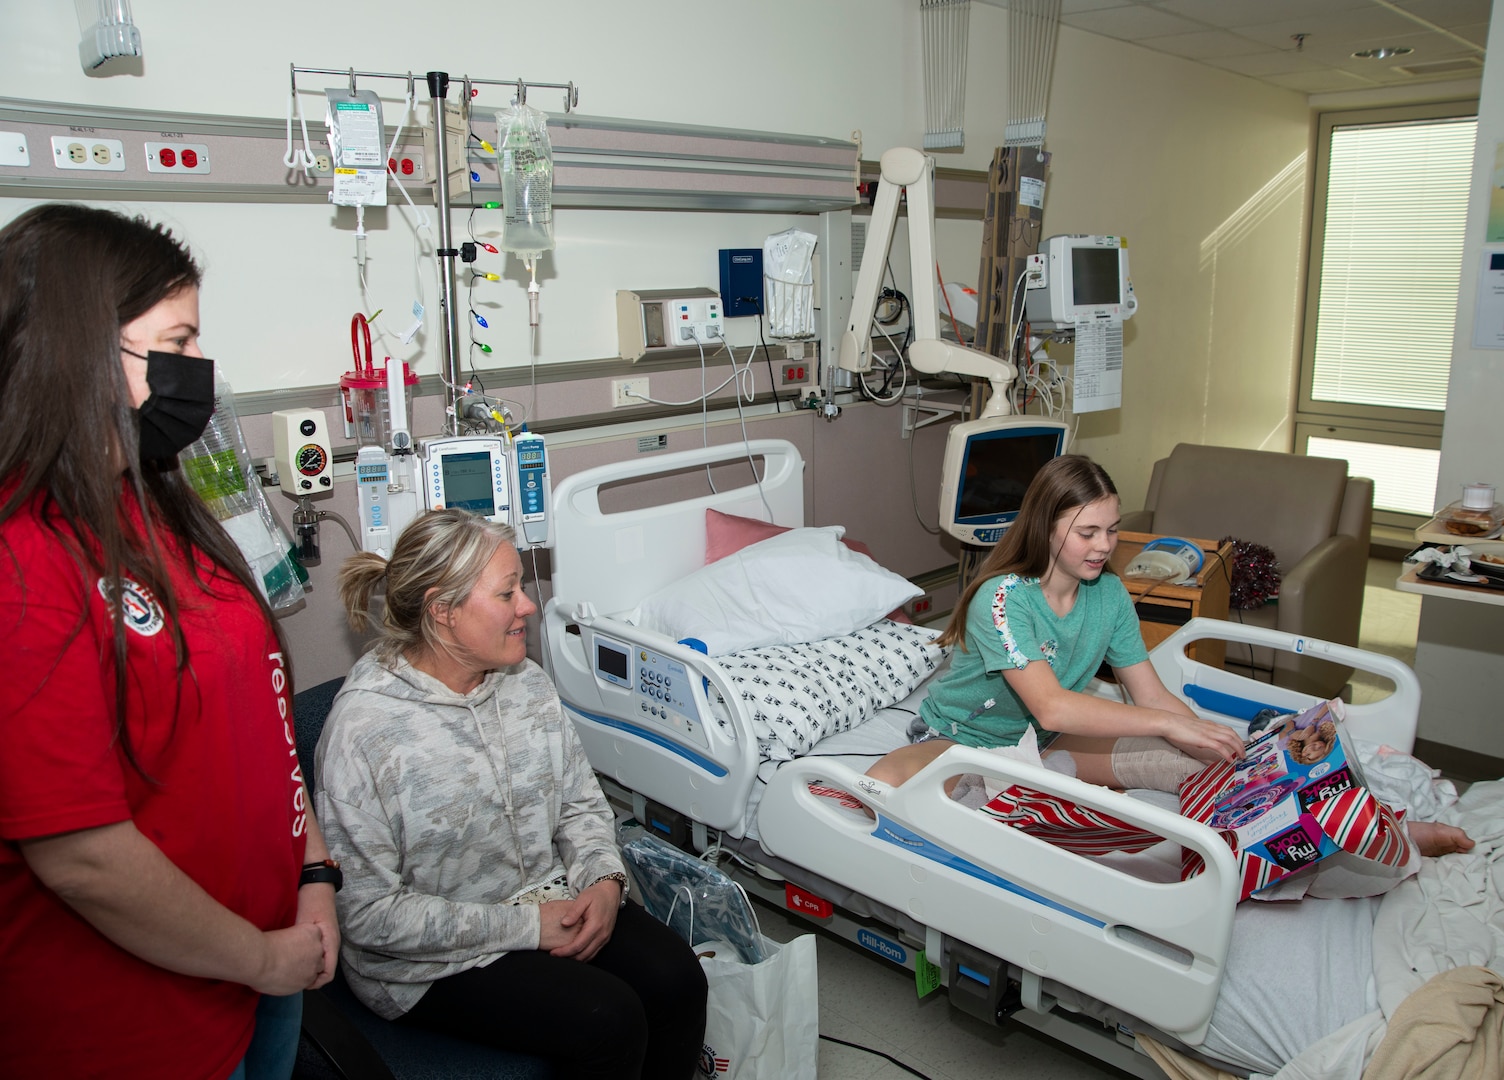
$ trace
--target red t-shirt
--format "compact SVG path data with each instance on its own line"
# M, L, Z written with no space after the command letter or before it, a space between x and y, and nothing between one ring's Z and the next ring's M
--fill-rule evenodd
M33 875L15 842L128 820L217 901L264 930L293 924L305 839L304 792L295 754L286 660L254 599L233 579L215 574L206 595L175 546L165 552L189 656L179 696L173 639L157 598L131 581L123 588L129 670L126 726L135 754L153 783L128 763L115 737L115 670L110 602L102 579L85 571L40 523L34 503L0 526L0 633L7 655L0 693L0 1074L6 1077L226 1077L243 1057L252 1033L257 994L243 985L176 974L137 959L98 933Z

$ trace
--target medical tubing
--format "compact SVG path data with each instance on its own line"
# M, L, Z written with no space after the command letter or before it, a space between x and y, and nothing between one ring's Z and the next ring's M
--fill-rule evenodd
M351 543L354 552L358 552L362 549L360 543L352 527L344 517L335 511L319 510L316 515L319 520L329 518L334 520L343 527Z

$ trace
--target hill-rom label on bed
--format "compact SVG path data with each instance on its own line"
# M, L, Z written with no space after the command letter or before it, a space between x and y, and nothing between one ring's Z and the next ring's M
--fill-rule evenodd
M1218 762L1189 778L1181 787L1182 813L1221 832L1234 850L1241 879L1240 900L1341 851L1391 866L1403 863L1409 847L1403 829L1392 812L1369 792L1357 760L1344 736L1342 701L1322 702L1298 715L1284 718L1247 743L1245 757L1237 763ZM1201 857L1187 850L1182 876L1188 878L1203 870Z
M901 945L864 928L858 931L857 940L860 945L897 964L906 964L908 957L908 951Z

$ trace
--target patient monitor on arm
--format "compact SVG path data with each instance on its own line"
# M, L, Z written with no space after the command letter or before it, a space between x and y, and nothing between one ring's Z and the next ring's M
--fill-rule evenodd
M942 471L939 526L963 542L980 545L994 544L1017 515L1022 496L1039 467L1064 451L1068 428L1065 423L1036 416L1011 415L1009 389L1018 371L1008 360L941 339L935 288L925 279L934 265L933 159L915 149L900 146L882 154L880 177L847 330L841 339L838 363L844 369L861 373L871 368L871 333L873 316L896 223L900 193L907 190L909 234L914 281L912 303L915 338L909 348L908 361L916 370L929 374L949 373L989 379L993 391L979 419L955 425L949 433Z

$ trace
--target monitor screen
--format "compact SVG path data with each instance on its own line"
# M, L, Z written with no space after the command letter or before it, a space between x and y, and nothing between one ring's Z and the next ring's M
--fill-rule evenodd
M448 508L465 510L487 518L496 514L495 489L492 474L492 455L485 451L444 454L440 465L444 495L443 502Z
M1091 307L1118 304L1122 302L1122 290L1119 272L1119 252L1116 247L1072 247L1071 256L1073 287L1073 303L1078 307Z
M1063 433L1056 428L1038 429L1022 428L977 434L968 439L955 515L957 521L989 522L1003 520L1011 522L1020 509L1024 495L1040 468L1060 453Z

